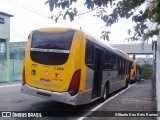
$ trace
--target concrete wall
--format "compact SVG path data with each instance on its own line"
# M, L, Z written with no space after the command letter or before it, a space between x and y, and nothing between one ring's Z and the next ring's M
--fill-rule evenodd
M10 38L10 17L6 16L2 14L0 14L0 18L4 18L5 23L3 24L0 23L0 38L3 39L7 39L9 42Z
M21 80L22 76L23 65L23 61L25 52L26 42L11 42L10 45L9 49L10 47L10 81Z
M5 40L6 50L6 57L1 56L0 59L0 82L3 81L9 81L9 68L10 70L9 65L9 48L10 32L10 18L11 16L6 15L1 12L0 13L0 18L4 18L4 24L0 23L0 39L3 40L1 39Z
M10 81L15 81L23 79L22 78L23 63L23 59L11 59L10 62Z
M26 42L12 42L8 44L9 48L9 55L8 53L9 57L8 56L9 60L9 64L7 66L7 62L6 58L5 60L1 60L0 58L0 82L4 82L11 81L21 80L22 76L23 64L24 56L25 52Z

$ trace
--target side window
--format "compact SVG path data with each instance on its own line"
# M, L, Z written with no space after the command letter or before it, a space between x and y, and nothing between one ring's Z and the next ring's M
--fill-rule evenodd
M118 66L118 56L114 54L113 55L113 69L116 70L117 70Z
M123 60L124 59L120 58L120 66L121 64L120 69L120 74L122 74L123 70Z
M94 63L94 44L90 42L87 40L86 47L86 65L91 68L93 69Z
M118 57L118 74L124 74L124 59L120 57Z
M125 74L125 67L126 69L125 64L125 59L123 59L123 64L122 71L123 69L122 74Z
M121 60L119 56L117 58L117 65L118 63L117 67L118 71L118 76L120 74L121 68L121 61L119 60Z
M107 51L105 53L105 62L104 69L107 70L113 70L113 54L111 52Z
M127 61L125 61L125 74L128 74L129 72L129 62Z

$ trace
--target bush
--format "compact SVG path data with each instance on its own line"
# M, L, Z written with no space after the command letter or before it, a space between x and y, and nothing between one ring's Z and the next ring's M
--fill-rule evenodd
M143 79L152 79L153 75L153 66L148 64L143 64L145 65L141 65L141 74Z

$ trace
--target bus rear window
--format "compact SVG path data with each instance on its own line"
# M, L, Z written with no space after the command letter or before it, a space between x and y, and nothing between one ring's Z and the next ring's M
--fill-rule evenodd
M34 30L36 31L33 31L32 39L31 48L35 48L48 49L55 49L70 50L71 45L75 31L73 30L72 30L65 32L61 32L51 33L39 32L38 30Z

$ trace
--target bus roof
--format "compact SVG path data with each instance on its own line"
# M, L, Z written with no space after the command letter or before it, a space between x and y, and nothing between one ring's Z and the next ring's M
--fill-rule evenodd
M56 27L52 27L50 28L40 28L39 31L42 32L65 32L71 30L80 31L78 32L83 32L83 34L85 34L87 39L104 48L114 53L119 55L119 56L123 57L128 60L130 61L132 59L130 59L128 55L127 57L128 54L120 50L118 50L112 47L108 44L107 45L104 41L100 40L94 36L80 29L79 30L71 28L66 28Z
M114 52L114 53L119 55L119 56L123 57L128 60L131 61L131 59L128 54L121 50L113 48L113 47L108 44L107 45L104 41L100 40L94 36L83 31L84 33L85 35L86 33L87 38L98 45L104 48L110 50L108 51Z
M119 49L115 48L115 50L119 52L119 53L123 55L130 61L132 61L128 54L123 51Z

